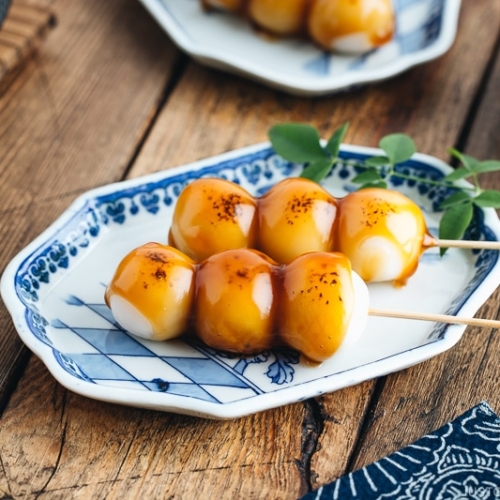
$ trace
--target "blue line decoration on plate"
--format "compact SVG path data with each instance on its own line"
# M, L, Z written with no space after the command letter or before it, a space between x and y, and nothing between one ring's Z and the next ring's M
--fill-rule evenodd
M272 384L279 386L293 382L294 367L299 361L298 353L290 350L268 351L245 357L220 352L205 345L194 339L184 341L190 348L184 350L182 355L160 353L155 349L161 343L145 342L132 336L118 326L105 304L89 304L75 296L70 296L66 302L70 306L86 308L88 312L110 322L106 327L80 327L68 325L57 319L52 321L51 328L64 331L66 343L72 344L72 336L88 345L76 353L63 353L54 348L53 344L39 325L48 326L46 320L37 318L34 314L32 323L37 326L37 338L53 348L55 358L63 369L75 377L91 383L105 384L109 382L123 381L138 389L163 392L220 403L216 396L211 393L212 388L228 387L239 390L238 394L243 398L258 394L262 394L266 391L244 376L245 372L252 364L262 365L262 372ZM147 364L152 359L157 360L158 373L167 372L173 379L158 377L147 379L134 371L134 367L127 362L132 360L134 365L144 360Z

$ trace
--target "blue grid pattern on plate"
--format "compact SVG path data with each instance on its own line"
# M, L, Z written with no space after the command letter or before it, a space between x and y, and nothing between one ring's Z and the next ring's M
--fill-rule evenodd
M73 327L57 319L51 322L51 327L64 333L66 344L71 344L71 336L74 335L88 344L88 352L64 353L54 350L54 354L61 367L75 376L88 382L102 384L119 381L132 382L137 389L156 391L196 398L217 403L222 402L211 392L215 386L240 390L237 397L242 398L262 393L261 389L245 378L237 363L234 367L213 355L215 351L195 343L191 344L192 349L186 350L183 356L168 356L156 353L154 349L155 343L148 347L118 327L104 304L88 304L76 297L71 297L66 303L78 307L85 307L90 312L110 321L109 328L89 328ZM156 374L145 378L149 372Z

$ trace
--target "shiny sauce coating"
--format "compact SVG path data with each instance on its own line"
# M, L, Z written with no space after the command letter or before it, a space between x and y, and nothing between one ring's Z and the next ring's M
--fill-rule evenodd
M420 257L432 238L427 230L423 214L419 207L410 199L396 191L373 188L369 188L353 192L340 200L339 216L336 223L337 237L337 250L345 253L351 260L353 267L366 282L377 281L394 281L396 285L404 285L409 277L416 271Z
M169 243L196 260L200 261L223 250L242 248L255 248L257 235L257 202L249 193L238 185L222 179L208 178L201 178L187 185L180 195L177 201L169 234Z
M416 271L421 254L432 245L433 238L428 232L422 211L412 200L397 191L376 188L364 189L349 194L342 198L336 199L316 182L298 177L285 179L277 183L262 196L253 199L254 219L250 224L252 229L248 238L240 231L238 239L233 237L234 233L225 229L239 225L234 223L211 225L204 229L198 229L216 217L218 212L211 213L212 208L201 197L193 197L189 193L197 190L198 181L193 181L182 194L175 209L171 233L179 236L169 240L176 247L179 240L185 244L178 247L197 261L206 258L212 249L222 250L241 247L257 248L279 263L286 263L307 252L339 251L346 254L352 261L353 270L366 282L379 281L391 281L400 286ZM224 193L228 189L227 182L214 179L212 187L215 191L220 181ZM251 195L245 191L243 197L247 200L252 199ZM206 233L206 238L197 239L196 234ZM189 222L193 219L197 220L194 229ZM239 194L244 189L233 184ZM182 213L186 206L190 217ZM201 186L207 180L201 180Z
M311 251L329 251L335 248L334 235L334 224L337 213L337 201L318 184L310 180L299 178L290 178L282 181L277 184L258 200L258 248L280 263L287 263L298 256Z
M201 0L202 6L207 10L212 8L225 10L244 16L258 28L279 35L301 35L307 37L323 48L342 52L361 53L383 45L393 38L395 28L394 14L391 0Z
M120 325L133 334L154 340L172 339L186 333L191 324L200 340L214 348L240 354L250 354L276 347L288 346L297 350L312 362L322 362L334 354L342 343L350 327L356 296L349 259L342 254L321 252L304 255L286 265L279 265L261 252L249 249L230 250L217 254L198 264L171 247L157 243L149 243L134 250L123 258L105 292L106 302Z

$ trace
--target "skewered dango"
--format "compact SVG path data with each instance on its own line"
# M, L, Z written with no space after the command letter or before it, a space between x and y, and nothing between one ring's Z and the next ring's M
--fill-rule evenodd
M288 178L274 185L268 192L258 199L258 226L257 247L278 262L286 263L304 253L314 251L330 251L335 247L334 236L334 225L338 209L338 202L323 188L318 183L302 178Z
M390 0L200 0L206 9L215 8L237 13L246 17L259 28L278 35L305 35L325 49L353 53L362 53L381 46L392 39L394 32L394 13Z
M375 188L368 188L350 193L340 201L341 208L336 223L337 236L335 248L349 256L353 266L366 282L394 281L402 285L416 271L421 254L432 245L432 238L428 232L424 217L418 205L398 191Z
M210 178L201 178L187 185L181 193L177 201L169 236L169 243L196 260L202 260L223 250L251 247L255 247L257 234L256 223L257 202L247 191L236 184L222 179Z
M153 340L165 340L177 337L187 329L189 316L194 294L194 263L190 258L174 248L156 244L146 244L129 253L121 260L105 293L105 301L119 324L137 336Z
M342 198L336 199L317 183L303 178L288 178L275 184L268 192L259 198L254 198L254 219L246 224L252 228L248 239L243 238L239 247L252 247L261 250L277 262L286 263L306 252L329 251L339 251L346 254L351 261L353 268L366 282L379 281L393 281L401 285L415 272L421 254L429 247L434 245L434 240L427 230L424 217L418 205L398 191L375 188L365 189L351 193ZM184 218L182 213L186 206L190 214L199 213L199 221L214 220L218 212L196 197L191 197L189 193L198 191L195 186L199 183L203 187L207 180L196 180L187 187L187 194L181 193L182 204L175 206L171 233L180 236L169 240L175 247L178 241L188 241L185 235L192 232L190 225L182 226L181 222L193 217ZM236 247L230 232L226 237L225 225L211 225L208 229L214 241L213 245L204 242L203 251L199 253L188 245L179 247L196 261L208 257L205 248L217 245L218 251ZM232 184L245 200L252 199L251 195L238 185ZM211 188L216 190L219 182L227 194L228 182L214 179Z
M106 290L105 299L118 323L132 334L154 340L175 338L192 329L200 339L213 348L244 354L249 354L276 347L289 346L301 352L312 361L321 362L332 356L346 339L362 331L368 314L368 292L365 284L351 269L350 261L342 253L328 252L308 253L285 265L279 265L261 252L249 249L229 250L212 256L198 264L172 247L156 243L149 243L132 251L123 258Z

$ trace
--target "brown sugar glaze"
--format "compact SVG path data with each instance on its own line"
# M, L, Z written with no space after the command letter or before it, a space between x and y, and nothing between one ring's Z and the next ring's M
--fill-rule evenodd
M131 333L155 340L166 340L188 333L192 330L205 344L216 349L244 355L256 353L276 347L292 347L314 362L321 362L332 356L340 347L349 328L356 300L350 262L343 254L331 252L310 253L299 257L286 266L278 264L259 251L247 249L229 250L212 256L198 264L171 247L157 243L149 243L134 250L123 258L105 292L105 299L119 324Z

